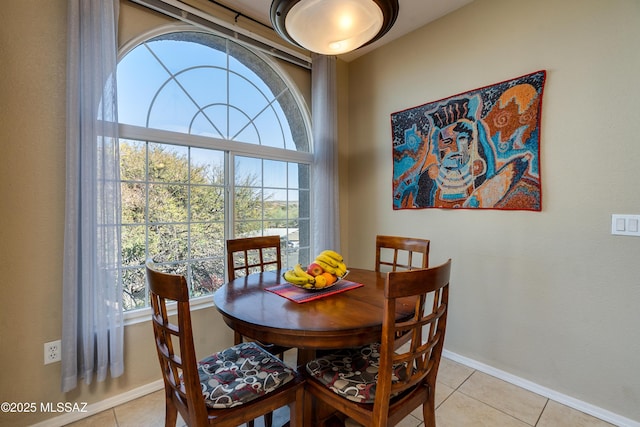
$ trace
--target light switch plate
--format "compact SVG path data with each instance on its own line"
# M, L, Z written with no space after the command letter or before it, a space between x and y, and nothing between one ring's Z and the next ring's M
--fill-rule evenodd
M611 234L616 235L636 236L640 237L640 215L612 214L611 225Z

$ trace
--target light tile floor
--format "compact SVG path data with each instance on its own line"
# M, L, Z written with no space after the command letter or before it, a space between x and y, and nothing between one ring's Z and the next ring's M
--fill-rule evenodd
M445 358L443 357L438 375L438 386L436 390L436 421L438 427L604 427L611 424L565 406L541 396ZM164 425L164 396L161 390L69 425L75 427L152 427ZM397 427L416 427L423 426L421 409L418 409L400 423ZM281 426L288 417L287 407L275 412L274 426ZM184 426L182 419L178 419L178 427ZM263 425L260 419L255 425L259 427Z

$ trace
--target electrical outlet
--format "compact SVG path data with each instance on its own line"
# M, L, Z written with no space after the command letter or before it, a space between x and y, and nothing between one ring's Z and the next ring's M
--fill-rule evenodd
M61 340L49 342L44 344L44 365L60 361L61 359Z

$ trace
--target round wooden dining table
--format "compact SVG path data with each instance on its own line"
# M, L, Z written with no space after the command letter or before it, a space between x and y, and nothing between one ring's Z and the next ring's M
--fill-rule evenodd
M314 358L316 350L354 347L381 340L381 334L386 274L362 269L350 269L347 280L365 285L364 286L299 304L265 289L285 282L280 271L257 273L238 278L224 285L214 293L214 302L226 324L235 331L248 338L298 349L298 366ZM414 299L397 300L398 317L406 317L413 313Z

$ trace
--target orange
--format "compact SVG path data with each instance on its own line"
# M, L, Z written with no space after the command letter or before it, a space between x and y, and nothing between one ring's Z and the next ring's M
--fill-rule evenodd
M319 289L324 287L327 286L326 279L322 274L320 275L315 277L315 288Z
M337 277L330 273L326 272L322 273L322 274L326 279L326 286L328 286L334 283L337 279Z

